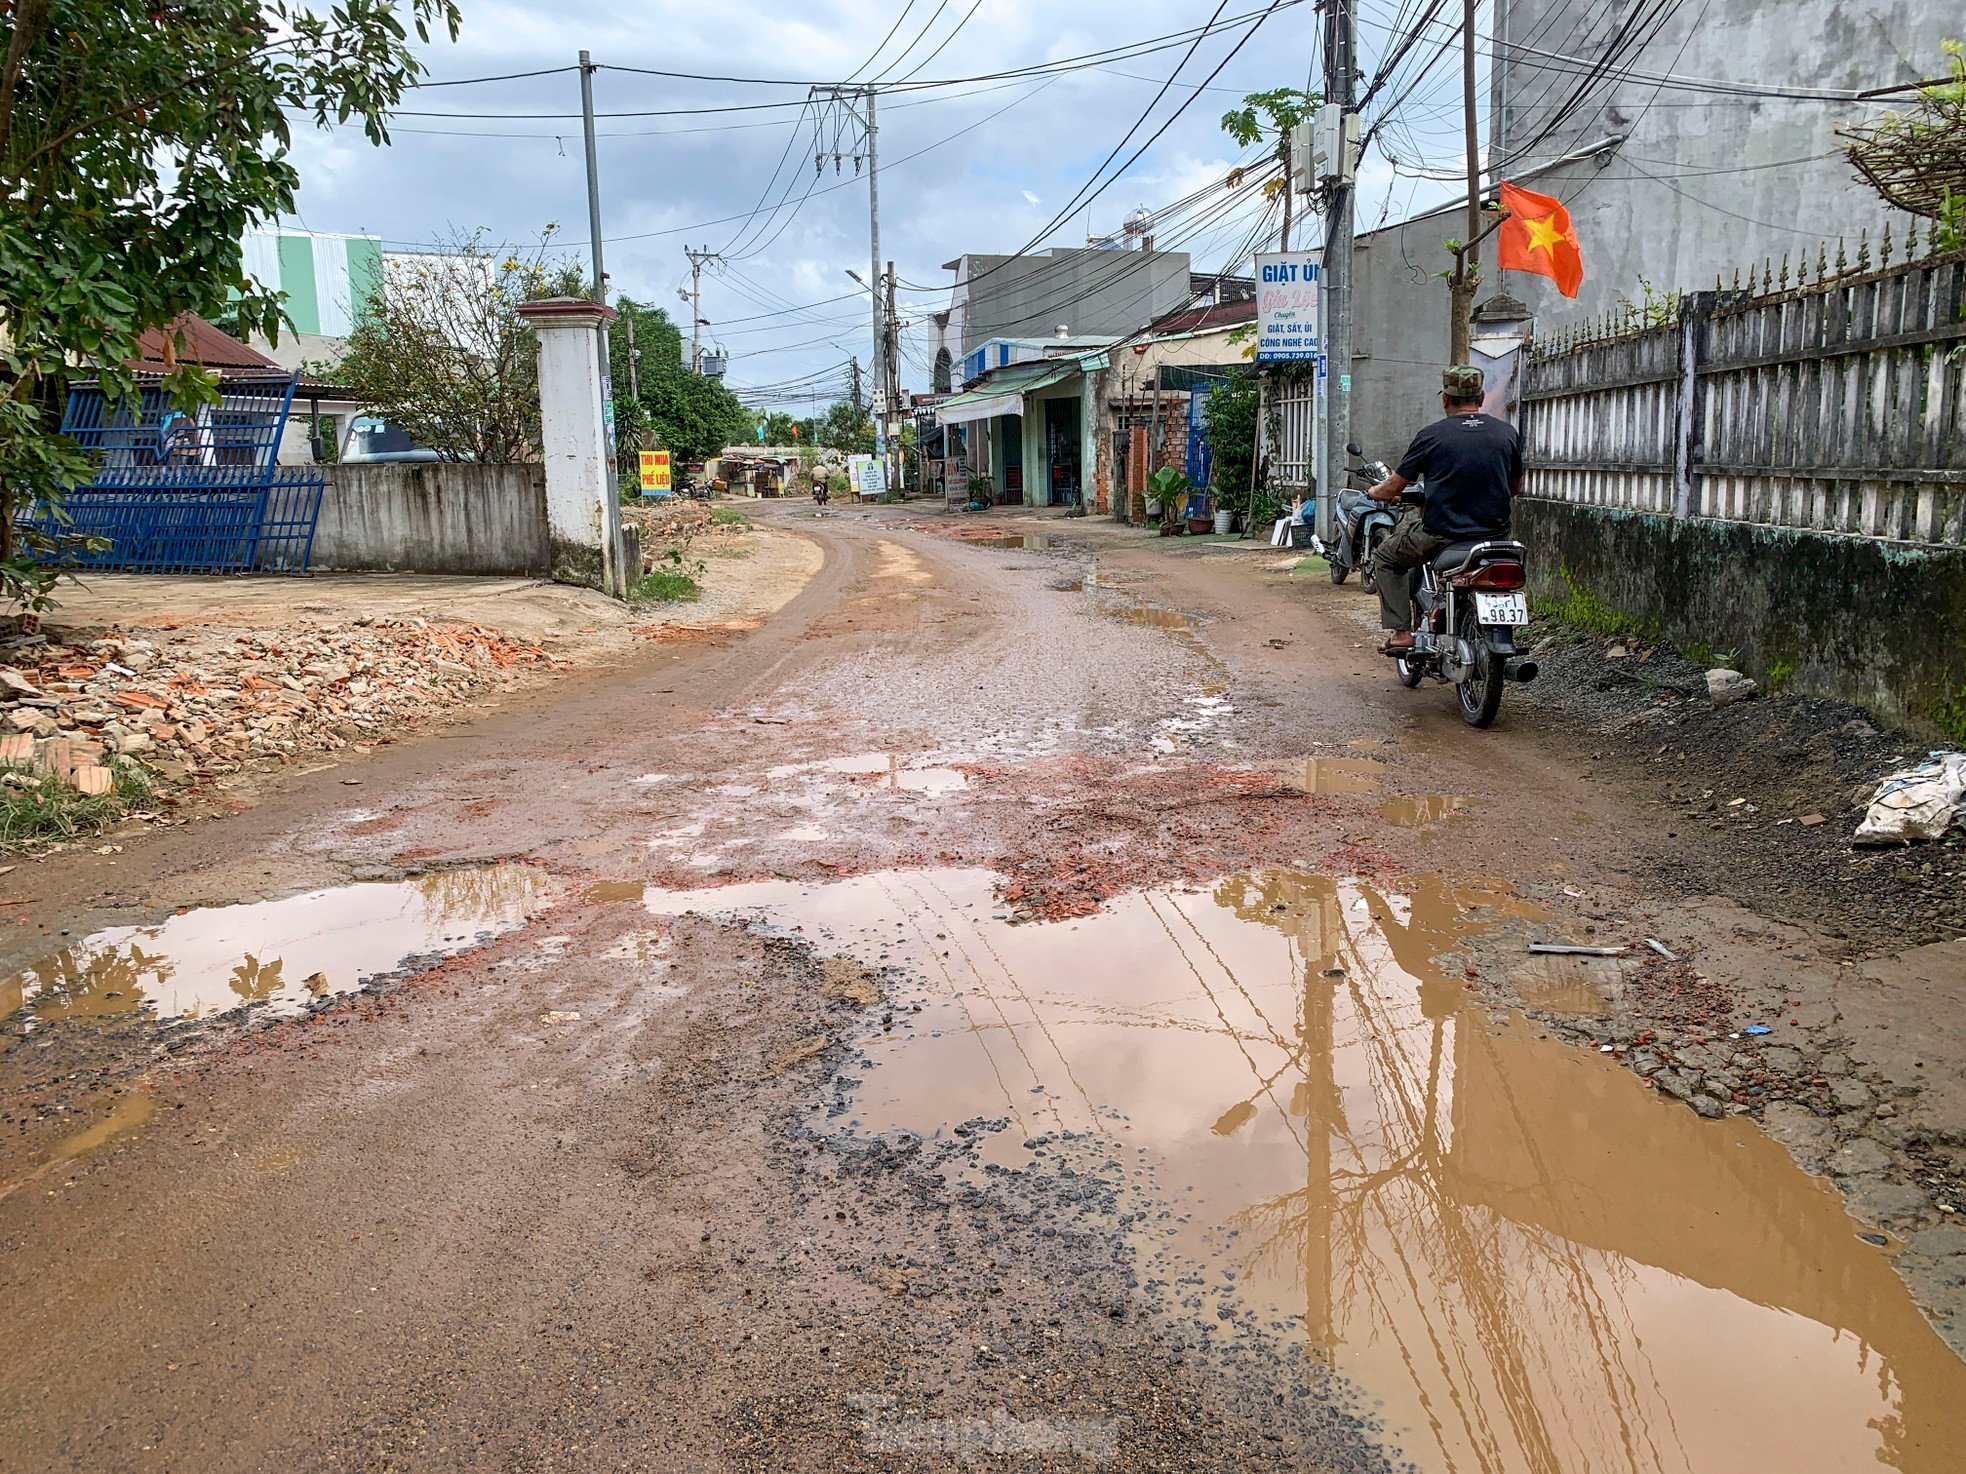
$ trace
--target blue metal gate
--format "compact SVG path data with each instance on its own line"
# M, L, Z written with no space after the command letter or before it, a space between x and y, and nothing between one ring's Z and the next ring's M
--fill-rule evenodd
M275 465L298 376L223 379L217 404L190 413L179 411L154 378L144 379L133 395L111 400L94 381L71 386L61 431L91 453L97 467L93 482L68 491L60 514L43 504L21 519L41 532L64 541L63 559L88 569L142 572L304 572L308 565L325 483L314 468L281 469Z

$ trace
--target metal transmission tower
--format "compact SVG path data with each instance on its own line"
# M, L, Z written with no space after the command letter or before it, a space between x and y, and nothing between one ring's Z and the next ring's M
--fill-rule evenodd
M692 320L691 349L691 372L700 374L702 362L700 332L703 321L700 308L700 275L704 264L713 262L722 263L723 257L707 247L699 248L684 247L691 266L691 289L685 296L691 302Z
M879 222L876 92L872 86L813 86L808 93L815 125L814 160L817 173L830 156L838 174L850 158L857 175L865 158L869 185L870 238L870 269L866 280L872 299L872 328L873 354L871 377L877 400L887 382L885 353L884 304L880 288L882 269ZM887 432L886 416L876 413L877 453L885 457Z

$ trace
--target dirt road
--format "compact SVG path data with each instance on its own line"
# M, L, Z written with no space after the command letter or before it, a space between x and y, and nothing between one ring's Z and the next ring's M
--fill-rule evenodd
M767 514L825 552L805 590L757 628L697 628L442 733L292 779L245 812L8 874L0 1068L0 1470L1006 1470L1010 1469L1559 1471L1952 1470L1966 1434L1966 1239L1949 1212L1965 1123L1959 1032L1936 1022L1963 987L1947 855L1860 874L1782 806L1821 797L1754 792L1734 721L1643 687L1649 715L1620 711L1579 654L1550 693L1512 692L1493 732L1465 730L1445 690L1400 691L1373 650L1370 603L1257 550L1164 547L1113 527L782 507ZM1829 785L1891 738L1834 729L1799 761ZM1531 959L1529 940L1628 946L1616 959ZM1909 920L1885 946L1863 936L1895 903Z

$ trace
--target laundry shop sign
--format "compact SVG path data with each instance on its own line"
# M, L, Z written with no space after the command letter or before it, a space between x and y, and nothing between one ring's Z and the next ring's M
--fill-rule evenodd
M1320 252L1261 253L1254 258L1258 308L1256 362L1317 361L1320 349L1318 317L1321 268Z

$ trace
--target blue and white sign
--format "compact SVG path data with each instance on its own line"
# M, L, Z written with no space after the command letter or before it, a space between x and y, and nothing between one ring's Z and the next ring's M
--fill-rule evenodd
M1319 325L1319 291L1321 271L1321 251L1264 253L1254 257L1258 306L1256 362L1316 362L1320 356Z

